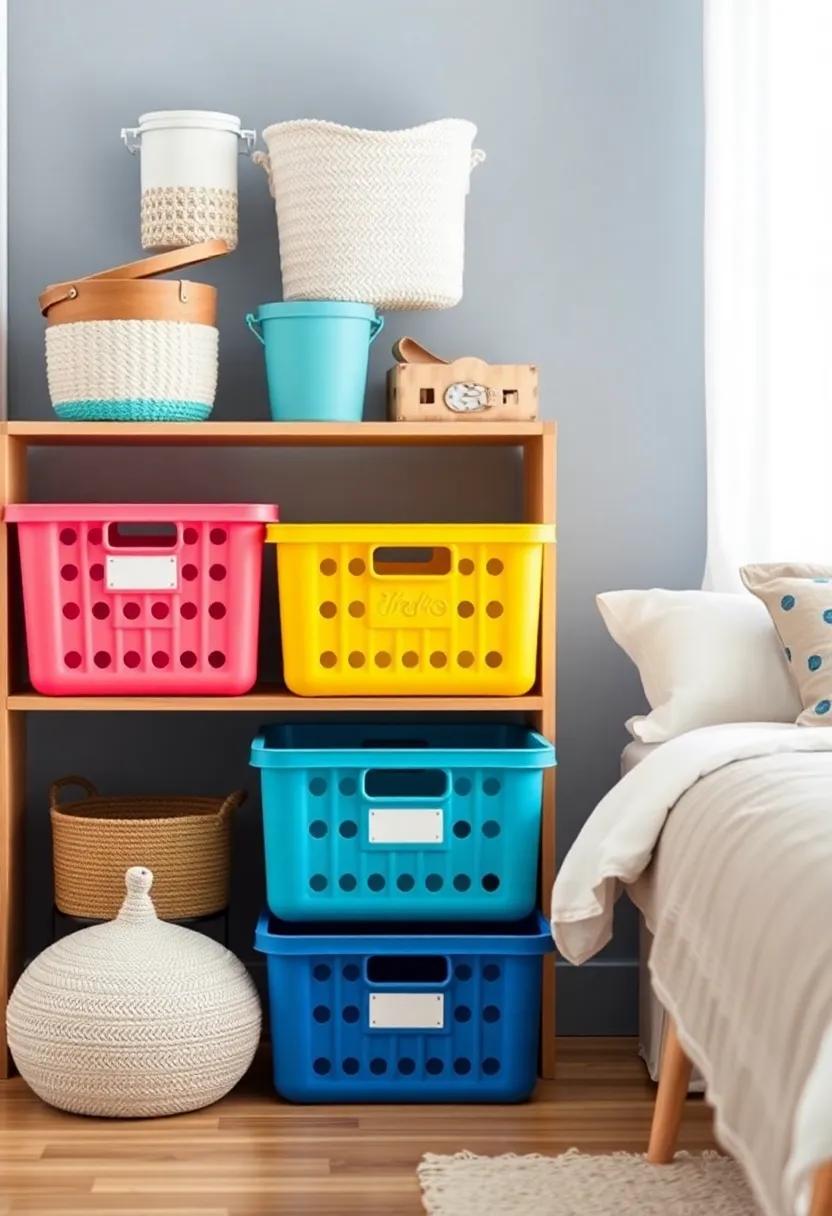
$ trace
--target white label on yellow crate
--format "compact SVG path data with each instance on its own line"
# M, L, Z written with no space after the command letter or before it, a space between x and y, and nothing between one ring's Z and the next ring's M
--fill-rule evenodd
M371 1028L390 1029L444 1029L444 994L440 993L386 992L384 993L371 993L369 1000L369 1024Z
M109 591L125 591L175 590L177 586L177 557L173 555L162 556L154 555L108 556L106 560L106 586Z
M439 844L443 842L443 808L371 808L369 816L369 842L375 844Z

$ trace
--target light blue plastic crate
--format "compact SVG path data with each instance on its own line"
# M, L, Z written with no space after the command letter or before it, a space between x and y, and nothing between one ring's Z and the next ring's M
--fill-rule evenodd
M511 925L442 923L429 934L424 927L405 924L386 934L375 925L337 926L326 924L311 928L279 922L264 911L256 929L255 946L267 956L274 1084L280 1096L298 1102L512 1102L528 1098L536 1082L542 956L553 949L549 930L539 913Z
M539 734L520 726L481 724L373 724L272 725L262 729L252 744L251 763L261 771L268 906L276 917L290 921L411 919L416 920L515 920L528 915L535 906L543 772L555 763L554 747Z

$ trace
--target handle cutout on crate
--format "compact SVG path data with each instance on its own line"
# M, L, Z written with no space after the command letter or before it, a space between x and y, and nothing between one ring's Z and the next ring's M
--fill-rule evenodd
M431 769L416 768L412 769L368 769L364 776L364 793L369 798L441 798L447 794L449 783L448 774L442 769Z
M423 1030L440 1030L444 1028L444 993L385 992L383 993L371 993L369 997L369 1024L371 1029L400 1030L416 1029Z
M367 982L374 984L405 985L445 984L449 977L449 959L445 956L413 955L382 955L368 957L366 963Z
M176 547L178 536L177 524L151 521L139 521L133 522L119 521L108 524L107 543L110 548L117 549L172 549Z
M379 546L372 551L373 573L380 576L446 576L452 569L451 550L444 546L428 547L390 546Z

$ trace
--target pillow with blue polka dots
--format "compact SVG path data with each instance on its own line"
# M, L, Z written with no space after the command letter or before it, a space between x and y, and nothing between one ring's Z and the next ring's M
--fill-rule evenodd
M799 564L761 564L742 567L740 573L745 586L765 604L777 631L803 708L797 720L800 725L832 726L832 566Z

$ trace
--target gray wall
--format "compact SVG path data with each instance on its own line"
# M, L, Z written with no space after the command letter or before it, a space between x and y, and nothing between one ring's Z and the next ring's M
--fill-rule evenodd
M469 205L465 298L452 312L393 315L373 354L367 416L379 417L390 341L405 332L448 354L474 352L497 361L535 361L542 368L543 412L560 423L559 508L559 845L565 850L593 805L615 779L625 718L643 703L635 674L603 633L592 599L613 586L697 586L704 557L704 452L701 268L702 152L700 0L332 0L224 2L220 0L10 0L10 411L12 418L50 418L36 296L46 283L138 257L138 166L121 147L117 132L148 108L193 107L231 110L249 127L298 116L324 117L359 126L399 127L450 114L474 119L489 160L474 175ZM244 497L280 501L286 519L379 517L379 479L395 486L398 517L512 519L518 511L517 460L501 450L391 458L390 454L49 452L32 458L32 495L50 499ZM109 789L225 790L251 780L245 758L255 720L247 715L48 715L29 717L29 950L42 946L49 931L47 782L62 771L82 771ZM240 162L241 244L235 255L203 274L221 288L221 380L215 419L265 417L265 389L259 349L240 323L247 308L281 296L277 244L270 199L260 169ZM574 1034L634 1028L634 918L624 914L615 942L598 964L577 972L561 968L561 1029ZM256 797L239 821L233 941L245 953L261 887ZM265 627L264 664L273 664L271 618Z

